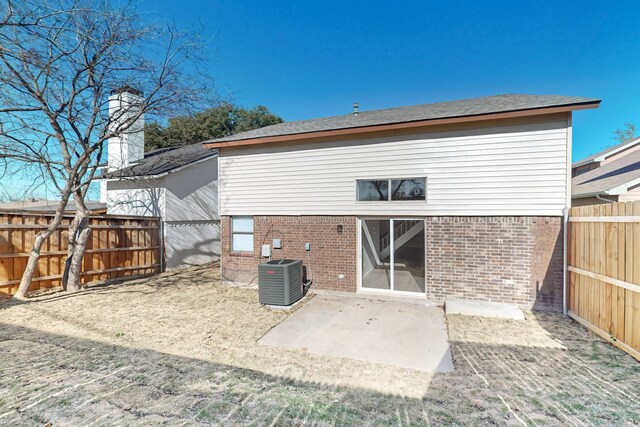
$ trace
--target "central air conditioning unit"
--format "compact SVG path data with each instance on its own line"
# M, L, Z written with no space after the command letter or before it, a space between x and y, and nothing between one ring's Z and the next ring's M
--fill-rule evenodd
M270 261L259 265L258 269L259 289L259 303L268 305L285 306L291 305L301 299L303 295L303 268L301 260L282 259L277 261Z

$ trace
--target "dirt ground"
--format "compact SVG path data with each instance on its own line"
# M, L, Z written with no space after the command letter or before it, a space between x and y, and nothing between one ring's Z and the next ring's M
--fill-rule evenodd
M256 290L221 286L218 266L207 266L109 286L94 287L74 295L54 293L39 296L27 303L0 301L0 425L196 425L508 425L640 425L640 364L570 320L554 314L529 314L524 322L453 316L447 318L455 370L452 374L433 374L345 359L333 359L297 350L278 349L257 344L258 339L289 314L258 305Z

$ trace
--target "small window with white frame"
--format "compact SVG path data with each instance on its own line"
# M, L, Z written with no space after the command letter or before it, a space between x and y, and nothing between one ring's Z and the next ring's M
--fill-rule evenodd
M360 202L383 201L383 202L396 201L426 201L426 177L417 177L415 178L398 178L375 180L356 180L356 200Z
M233 216L231 219L231 252L253 252L254 239L253 230L253 216Z

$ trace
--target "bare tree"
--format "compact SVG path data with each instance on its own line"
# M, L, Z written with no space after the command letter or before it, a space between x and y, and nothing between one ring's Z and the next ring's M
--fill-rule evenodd
M160 118L189 113L207 94L207 80L200 71L203 48L198 35L180 32L169 26L152 24L130 4L115 7L106 2L94 2L82 0L23 0L17 3L6 0L0 7L0 146L0 158L39 170L58 193L60 201L48 227L36 236L16 297L23 298L33 278L43 245L49 236L60 227L67 204L73 200L77 212L70 226L66 282L68 291L80 288L81 262L90 232L87 223L89 213L85 201L91 184L100 172L99 166L103 160L107 141L125 133L139 131L133 127L142 115ZM109 114L109 97L136 90L136 103L122 103L123 108Z
M623 129L618 129L614 132L615 138L619 143L623 143L632 139L636 138L636 125L631 122L625 122Z

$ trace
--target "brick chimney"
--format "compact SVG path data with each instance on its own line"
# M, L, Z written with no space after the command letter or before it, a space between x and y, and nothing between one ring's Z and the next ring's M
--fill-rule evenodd
M108 142L108 170L111 171L127 167L140 160L144 157L144 117L143 115L124 132L116 137L110 138ZM138 106L141 100L141 92L128 86L124 86L118 89L113 90L109 99L109 114L113 119L117 127L117 121L121 122L136 114Z

